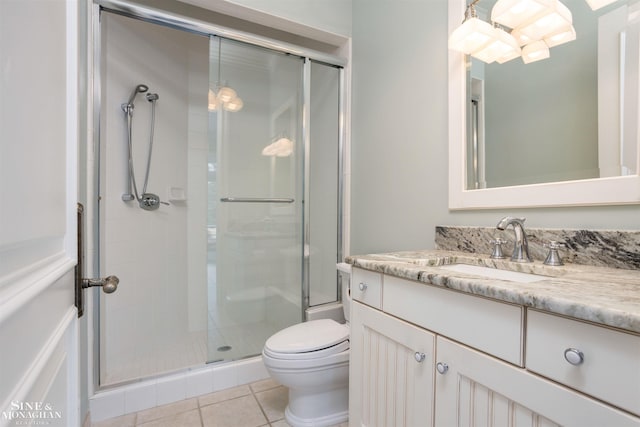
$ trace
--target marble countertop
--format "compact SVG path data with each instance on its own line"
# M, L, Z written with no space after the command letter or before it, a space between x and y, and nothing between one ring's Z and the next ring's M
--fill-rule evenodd
M354 266L398 277L525 306L634 332L640 334L640 271L570 264L554 267L545 265L540 262L522 263L491 259L487 256L470 253L436 250L373 254L347 257L346 262ZM475 275L450 271L439 267L457 263L490 267L548 276L541 280L530 283L522 283L505 280L489 279Z

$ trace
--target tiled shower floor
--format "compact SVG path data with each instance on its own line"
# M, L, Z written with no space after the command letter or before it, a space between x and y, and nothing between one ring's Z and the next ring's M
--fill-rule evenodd
M205 395L95 423L91 424L92 427L240 427L285 427L289 426L284 417L284 412L288 399L288 390L273 380L269 379ZM344 423L335 427L348 427L348 423Z

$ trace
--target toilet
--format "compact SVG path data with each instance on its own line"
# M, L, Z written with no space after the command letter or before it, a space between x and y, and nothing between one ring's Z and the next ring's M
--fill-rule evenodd
M292 427L319 427L335 425L348 420L349 331L349 314L350 298L348 280L343 280L342 302L346 324L342 324L330 319L314 320L291 326L276 333L266 341L262 354L264 364L271 377L289 389L289 401L285 411L286 420Z

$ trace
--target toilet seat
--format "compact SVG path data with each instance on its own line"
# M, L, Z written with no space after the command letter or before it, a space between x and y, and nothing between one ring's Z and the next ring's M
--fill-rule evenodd
M274 359L287 360L310 360L323 358L349 350L349 342L348 340L334 346L324 349L307 352L297 353L280 353L272 351L265 347L263 350L263 354Z
M349 327L329 319L320 319L291 326L273 335L265 342L264 353L268 356L277 359L293 360L322 358L349 350Z

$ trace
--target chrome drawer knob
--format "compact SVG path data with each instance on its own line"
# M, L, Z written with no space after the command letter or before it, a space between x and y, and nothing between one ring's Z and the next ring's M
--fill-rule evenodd
M580 350L573 348L569 348L564 351L564 356L566 361L571 364L575 366L577 366L583 363L584 361L584 355Z
M419 352L415 352L414 357L416 361L416 362L420 363L424 361L426 357L425 353Z
M367 288L369 286L365 283L361 282L360 284L359 282L359 290L364 292Z
M447 364L442 362L438 362L436 365L436 367L437 371L441 374L445 374L448 370L449 368Z

